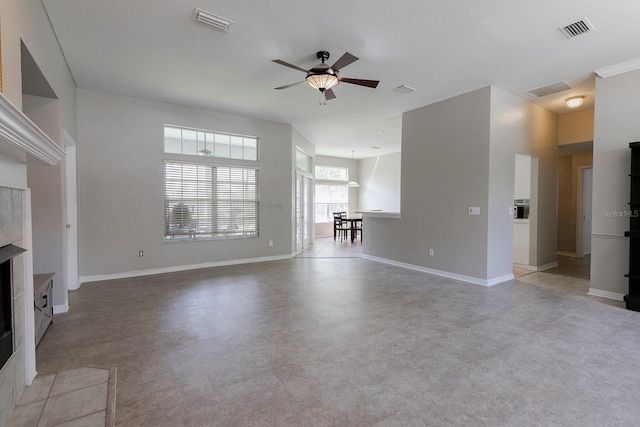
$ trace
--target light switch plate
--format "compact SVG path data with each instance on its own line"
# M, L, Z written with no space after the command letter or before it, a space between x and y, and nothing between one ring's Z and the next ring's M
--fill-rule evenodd
M480 207L469 207L469 215L480 215Z

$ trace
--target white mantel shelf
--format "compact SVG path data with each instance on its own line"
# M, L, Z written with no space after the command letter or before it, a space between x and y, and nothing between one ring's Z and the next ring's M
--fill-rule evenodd
M13 105L5 96L0 93L0 145L6 144L14 150L9 150L9 153L16 151L26 153L51 166L58 164L65 156L64 150L60 147L37 126L20 110Z

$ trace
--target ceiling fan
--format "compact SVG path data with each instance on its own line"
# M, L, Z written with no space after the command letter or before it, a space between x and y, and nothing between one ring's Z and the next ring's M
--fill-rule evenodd
M338 76L342 68L360 59L347 52L341 57L331 67L324 62L329 59L330 55L328 51L318 51L315 56L322 62L309 70L307 70L279 59L276 59L271 61L303 72L307 74L305 80L291 84L274 88L278 90L286 89L306 82L312 87L319 90L325 101L336 98L335 94L332 89L341 82L364 86L372 88L376 88L379 83L377 80L368 80L347 78Z

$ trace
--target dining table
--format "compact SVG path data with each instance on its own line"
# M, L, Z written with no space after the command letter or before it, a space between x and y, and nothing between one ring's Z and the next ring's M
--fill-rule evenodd
M361 239L361 243L362 241L362 223L363 219L360 215L360 217L343 217L342 216L341 221L350 223L349 224L349 228L351 240L351 243L354 243L355 239L355 235L358 230L360 231ZM360 227L358 229L358 223L360 223Z

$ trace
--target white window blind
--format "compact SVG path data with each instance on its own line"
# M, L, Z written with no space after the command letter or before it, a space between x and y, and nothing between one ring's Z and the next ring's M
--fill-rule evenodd
M259 213L258 170L253 168L223 166L165 161L165 240L182 239L207 239L249 237L259 236Z

